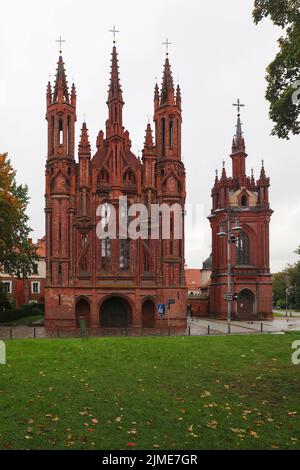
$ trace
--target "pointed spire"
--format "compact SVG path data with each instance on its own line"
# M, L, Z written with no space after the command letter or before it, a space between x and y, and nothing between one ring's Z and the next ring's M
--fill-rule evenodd
M241 119L240 118L240 114L238 114L237 119L236 132L234 138L233 137L232 153L239 152L239 151L244 152L245 150L245 144L243 136Z
M145 143L144 146L145 149L152 149L154 145L153 140L151 125L149 122L146 129Z
M60 101L64 101L69 102L69 95L68 86L67 82L65 69L63 59L61 55L60 54L58 64L55 84L53 96L53 102Z
M215 172L215 187L217 185L219 181L218 174L218 169L216 169Z
M71 92L71 104L74 106L76 106L76 97L77 97L75 84L73 82Z
M118 56L115 44L113 46L111 64L111 73L109 86L109 90L108 99L109 101L113 99L118 99L122 101L122 91L120 83L119 75Z
M47 100L47 105L50 106L52 102L52 89L50 81L48 81L47 88L47 94L46 92Z
M240 118L240 113L241 107L244 107L245 105L241 103L239 99L238 98L237 103L233 103L233 107L237 107L237 120L236 131L235 135L233 139L232 149L232 153L241 152L245 152L245 144L243 136L241 119Z
M167 56L165 60L164 68L162 85L161 92L161 99L160 103L161 105L168 104L174 104L174 86L169 57Z
M266 176L264 164L264 160L262 160L261 164L261 168L260 179L262 180L266 179Z
M227 175L225 165L225 160L223 160L222 165L223 165L222 169L222 173L221 180L223 180L227 179Z
M156 82L154 90L154 107L155 111L158 109L159 105L160 97L159 88L157 82Z
M87 125L86 127L86 122L84 122L82 126L81 132L81 136L79 146L79 154L82 155L90 155L91 149L89 141Z
M104 134L102 130L100 130L97 137L96 146L98 150L102 150L104 146Z
M176 94L176 104L180 109L181 107L181 90L179 84L177 85Z

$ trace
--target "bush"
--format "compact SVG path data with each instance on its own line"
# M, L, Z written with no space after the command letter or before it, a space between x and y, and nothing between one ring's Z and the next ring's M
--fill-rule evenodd
M28 304L24 305L20 308L0 311L0 323L8 323L33 315L39 316L43 316L43 308L44 307L40 308L39 307L44 304Z
M276 307L277 305L277 308L281 309L285 309L286 307L286 301L283 299L279 299L277 302Z

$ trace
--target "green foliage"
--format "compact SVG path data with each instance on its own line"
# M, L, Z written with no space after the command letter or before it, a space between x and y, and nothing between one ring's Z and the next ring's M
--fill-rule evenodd
M270 104L270 117L275 124L272 133L280 138L289 138L289 134L300 134L300 124L299 120L300 112L300 85L295 82L300 79L300 0L255 0L253 15L254 20L256 24L264 18L270 17L275 25L281 27L284 31L284 35L278 39L279 51L274 60L267 68L267 75L266 79L268 84L266 93L266 97Z
M43 316L44 306L43 304L37 304L33 303L31 304L27 304L17 309L1 310L0 311L0 323L10 323L20 319L25 318L31 316Z
M273 288L274 300L279 308L280 304L286 305L286 296L285 289L289 288L288 305L296 309L300 309L300 260L292 265L287 266L282 272L277 273L273 275ZM300 247L294 252L300 256Z
M29 200L27 186L18 185L16 181L16 175L6 154L0 154L0 266L12 275L28 277L29 275L34 273L34 268L38 259L35 248L28 240L31 230L28 224L28 218L26 211Z

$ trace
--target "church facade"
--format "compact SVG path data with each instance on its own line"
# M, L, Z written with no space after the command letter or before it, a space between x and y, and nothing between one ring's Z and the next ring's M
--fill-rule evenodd
M147 127L142 159L132 153L130 136L123 123L123 96L119 75L117 50L114 42L112 53L110 78L107 103L108 115L104 131L99 131L96 142L97 152L92 156L86 122L82 126L77 158L75 158L76 92L74 83L69 90L63 58L60 54L54 86L49 82L47 92L48 152L46 166L45 212L46 216L46 259L45 320L46 328L76 328L83 317L91 328L108 327L157 328L160 324L157 308L158 304L166 304L172 298L169 320L171 328L184 328L186 324L186 311L187 293L184 271L184 213L186 192L185 183L185 169L181 159L181 135L182 117L180 88L175 89L168 54L165 61L161 88L156 84L154 92L154 138L150 123ZM157 238L149 237L134 239L119 236L123 219L120 198L126 198L126 211L135 204L142 204L147 208L150 221L152 208L154 204L179 205L181 209L182 225L182 238L174 237L174 222L170 214L170 235L166 240L162 235L160 218ZM98 207L105 208L105 218L111 206L115 210L117 230L115 237L101 238L97 236L97 227L102 214Z
M235 294L235 298L231 305L231 319L248 321L262 319L271 320L273 316L272 280L270 270L270 263L269 228L272 212L269 201L269 192L270 180L266 175L263 161L259 177L256 181L252 169L251 176L247 176L246 169L246 160L247 156L240 115L240 105L238 101L238 114L236 132L233 140L231 157L232 167L232 176L227 175L224 161L221 177L216 174L215 182L212 191L212 209L209 217L212 233L212 270L209 300L210 317L224 320L228 318L228 302L225 294ZM228 270L230 274L230 286L228 286ZM228 241L228 233L232 235L230 243ZM230 252L228 258L228 244ZM230 258L230 266L227 265ZM238 226L239 230L235 231Z

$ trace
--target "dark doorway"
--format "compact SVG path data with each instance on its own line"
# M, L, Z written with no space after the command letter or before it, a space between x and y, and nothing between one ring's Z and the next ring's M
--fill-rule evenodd
M103 302L100 309L100 325L103 327L126 327L129 325L131 316L131 310L129 305L123 298L117 297L112 297Z
M239 320L245 319L249 319L250 317L254 315L254 311L255 297L253 293L248 289L244 289L239 293L237 311Z
M143 328L154 328L155 326L155 307L154 303L150 300L147 300L143 303L142 308L142 324Z
M79 328L80 326L80 319L82 319L86 320L86 323L87 327L90 327L90 306L89 302L84 299L80 299L76 304L76 327Z

